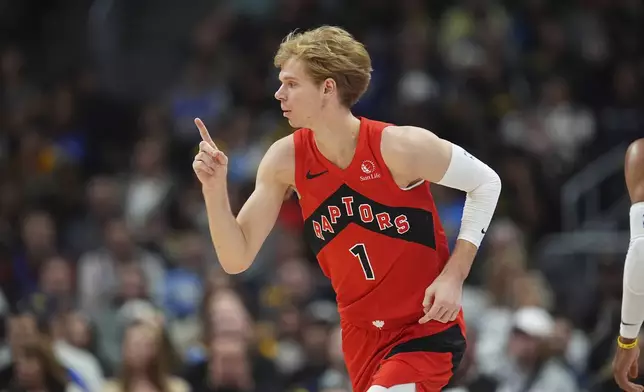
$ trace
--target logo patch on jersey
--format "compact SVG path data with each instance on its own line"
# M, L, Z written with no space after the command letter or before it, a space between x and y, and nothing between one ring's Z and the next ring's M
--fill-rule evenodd
M311 173L309 169L306 174L306 178L310 180L311 179L313 179L327 173L328 171L328 169L321 172L315 173Z
M362 172L366 175L360 176L360 180L362 181L366 181L379 178L382 176L376 170L376 166L374 162L370 160L364 160L361 164L361 168Z
M433 217L432 213L426 210L408 207L394 207L378 203L366 197L344 184L323 202L319 206L305 221L305 231L306 237L315 255L337 235L350 224L356 224L367 230L391 237L421 244L435 249L435 241Z

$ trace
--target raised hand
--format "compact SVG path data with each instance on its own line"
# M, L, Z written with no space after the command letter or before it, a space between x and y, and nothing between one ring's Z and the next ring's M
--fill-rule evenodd
M225 189L225 183L227 171L227 167L228 159L224 153L218 149L204 124L199 118L195 118L195 123L200 133L202 140L199 145L199 151L196 155L193 162L193 169L197 176L203 187L208 188L215 188L220 187Z

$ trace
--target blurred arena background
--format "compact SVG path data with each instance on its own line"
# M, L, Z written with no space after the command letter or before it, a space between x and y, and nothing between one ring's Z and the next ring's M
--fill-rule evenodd
M120 391L120 379L133 391L350 392L343 364L333 292L300 238L301 221L296 200L285 201L279 222L250 271L229 277L220 270L210 243L203 200L190 164L200 137L192 118L201 117L230 159L229 182L233 208L238 208L252 191L257 164L270 143L290 131L273 96L279 82L271 60L283 36L291 30L337 23L366 43L375 67L371 86L354 113L401 124L420 125L470 150L500 173L504 186L497 213L464 291L464 306L469 326L469 350L450 392L616 392L609 366L619 325L622 265L628 242L628 202L621 172L626 144L644 133L644 5L639 0L397 0L0 0L0 315L0 391L35 391L44 379L49 391ZM464 195L437 186L433 191L446 229L453 240L458 230Z

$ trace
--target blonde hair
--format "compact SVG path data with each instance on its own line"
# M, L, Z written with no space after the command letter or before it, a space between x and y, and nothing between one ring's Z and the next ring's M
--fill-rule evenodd
M323 26L312 30L298 33L294 31L287 35L281 44L274 58L274 65L280 69L290 59L297 59L303 61L309 74L315 83L320 84L329 77L336 82L341 104L349 108L355 104L367 89L371 78L371 59L364 45L355 39L352 35L342 28L331 26Z

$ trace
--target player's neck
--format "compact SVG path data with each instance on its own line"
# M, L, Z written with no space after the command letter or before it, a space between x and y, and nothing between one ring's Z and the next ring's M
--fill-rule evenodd
M324 116L324 121L312 128L318 150L330 161L340 168L346 168L351 162L355 153L357 143L360 130L360 120L354 116L349 110L333 115Z

